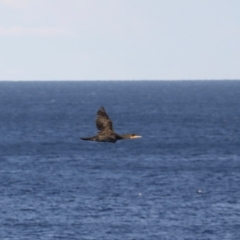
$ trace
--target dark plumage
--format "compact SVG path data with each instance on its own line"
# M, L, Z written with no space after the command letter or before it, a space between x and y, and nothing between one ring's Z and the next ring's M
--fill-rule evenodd
M120 135L114 132L113 127L112 121L111 120L107 114L103 106L97 112L96 124L97 128L99 131L97 135L92 137L90 137L80 138L83 140L95 141L102 142L110 142L114 143L118 140L127 139L141 138L141 136L134 134L126 134Z

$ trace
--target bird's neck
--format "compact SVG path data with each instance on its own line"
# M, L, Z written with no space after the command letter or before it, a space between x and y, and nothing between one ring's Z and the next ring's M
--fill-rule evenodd
M123 134L119 137L122 137L119 139L130 139L131 134Z

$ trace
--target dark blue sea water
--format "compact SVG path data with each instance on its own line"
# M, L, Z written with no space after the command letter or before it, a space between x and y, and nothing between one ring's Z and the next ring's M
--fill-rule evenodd
M236 240L240 239L240 81L177 81L155 82L147 81L137 82L0 82L0 239L18 240L49 239L124 240ZM142 135L142 139L120 141L114 144L83 141L78 138L93 135L97 132L95 125L96 112L102 104L113 121L115 131L119 133L136 133Z

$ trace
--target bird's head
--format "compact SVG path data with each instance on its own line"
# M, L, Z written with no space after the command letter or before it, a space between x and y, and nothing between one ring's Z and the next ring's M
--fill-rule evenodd
M131 133L133 134L125 134L121 136L125 139L129 139L142 138L142 136L135 134Z

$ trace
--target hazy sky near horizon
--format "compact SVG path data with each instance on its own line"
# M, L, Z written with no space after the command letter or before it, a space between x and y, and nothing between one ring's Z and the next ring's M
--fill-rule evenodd
M240 0L234 0L99 0L0 0L0 80L136 80L150 79L155 80L210 79L240 79Z

